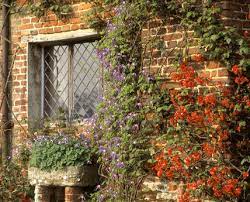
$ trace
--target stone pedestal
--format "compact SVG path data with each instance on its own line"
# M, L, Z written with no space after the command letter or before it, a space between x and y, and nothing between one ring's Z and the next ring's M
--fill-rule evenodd
M35 202L80 202L84 201L83 191L84 187L97 185L98 179L98 170L96 166L84 166L80 167L68 167L62 170L53 171L47 172L49 171L43 171L37 168L29 168L28 173L28 177L32 185L35 185Z

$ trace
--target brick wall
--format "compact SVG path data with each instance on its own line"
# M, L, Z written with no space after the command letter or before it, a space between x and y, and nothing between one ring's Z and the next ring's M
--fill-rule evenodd
M39 19L31 15L25 15L13 14L11 17L11 33L12 43L11 48L12 52L12 56L15 62L12 71L12 107L15 117L19 122L28 118L28 84L27 80L28 76L28 43L22 40L23 38L37 36L44 34L48 35L56 33L62 33L79 30L83 30L88 28L83 14L90 9L90 5L85 3L77 3L77 2L72 5L73 9L72 17L67 20L59 20L53 13L49 13L48 16ZM146 70L152 73L160 73L161 76L166 78L173 69L171 65L178 47L182 47L183 33L181 30L179 25L174 23L168 24L162 24L161 19L157 19L153 22L150 22L147 28L144 29L142 35L145 38L149 38L159 33L160 37L164 39L166 50L163 52L156 49L146 49L148 54L148 55L153 55L153 61L146 57L144 62ZM245 0L235 0L231 1L222 1L221 6L224 10L221 17L226 26L232 25L237 27L239 32L249 38L250 26L250 22L249 1ZM148 179L144 185L145 194L144 199L154 197L151 201L160 199L166 189L152 188L153 187L162 186L160 187L171 186L162 184L157 178L156 180ZM222 81L228 79L228 73L224 67L214 61L210 61L205 64L205 69L200 69L216 79ZM190 41L193 45L189 48L189 53L192 54L198 53L198 50L196 46L197 42L195 39L192 39L192 32L189 32ZM174 190L168 188L175 199ZM20 128L17 123L15 124L16 131ZM22 122L20 123L26 128L26 123ZM17 132L13 135L17 136L19 133ZM20 5L23 1L19 0ZM165 85L170 86L169 82ZM177 185L173 187L177 189ZM148 195L150 191L150 196Z
M172 66L174 60L177 52L184 51L185 41L186 36L189 44L188 54L193 56L199 52L197 45L197 40L193 36L193 31L188 31L185 37L181 26L177 23L175 21L171 21L167 23L160 19L156 19L149 22L147 26L142 30L142 36L145 41L158 38L165 41L165 43L161 45L166 49L162 50L156 48L152 50L149 43L145 43L147 47L144 47L145 53L144 67L146 71L150 72L152 74L158 74L163 77L168 77L171 72L175 71ZM222 22L227 26L232 26L236 28L239 33L250 39L250 12L248 6L250 2L243 0L233 0L231 1L222 1L218 4L223 10L220 17ZM228 82L228 75L227 68L215 61L206 61L203 68L197 70L202 71L215 80ZM150 59L152 55L154 59Z
M72 12L69 19L58 19L56 15L50 12L48 14L46 17L38 18L32 15L25 14L25 7L15 14L11 15L11 58L13 62L12 71L12 100L13 120L15 124L14 131L14 142L21 142L24 140L22 138L27 136L29 134L25 131L28 127L27 121L28 115L28 48L28 44L27 40L22 39L29 39L36 36L45 35L49 38L51 34L60 33L68 33L72 31L83 30L88 28L86 21L86 16L84 16L89 9L91 8L90 4L82 3L79 1L72 1ZM21 0L17 1L19 7L22 7L23 3L26 3Z

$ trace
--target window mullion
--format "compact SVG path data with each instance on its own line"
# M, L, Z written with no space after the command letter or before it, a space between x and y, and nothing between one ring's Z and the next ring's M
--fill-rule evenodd
M44 47L42 47L42 53L41 68L41 119L45 118L44 117L44 107L45 93L44 91L45 87L45 54Z
M74 50L73 45L69 45L68 54L69 54L69 58L68 73L68 94L69 98L68 101L68 105L69 121L72 121L73 117L72 116L73 112L74 98L74 91L73 74L73 54Z

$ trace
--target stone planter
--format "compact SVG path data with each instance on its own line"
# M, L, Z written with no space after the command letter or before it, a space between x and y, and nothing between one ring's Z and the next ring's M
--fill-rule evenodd
M69 166L64 169L60 170L44 171L34 167L30 167L28 170L28 178L31 185L35 185L35 202L81 202L83 199L82 188L90 186L95 186L98 182L98 170L97 166L89 165L84 166Z
M64 186L62 187L71 186L78 186L82 187L93 186L97 184L98 180L98 170L97 166L89 165L85 165L87 166L71 166L64 168L66 169L59 170L45 171L38 169L40 168L30 167L28 170L28 178L31 184L31 185L50 186Z

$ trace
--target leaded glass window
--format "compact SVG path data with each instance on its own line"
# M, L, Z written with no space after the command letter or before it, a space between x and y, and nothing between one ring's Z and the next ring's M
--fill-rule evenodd
M55 119L62 116L69 121L79 120L89 118L95 113L96 107L99 101L99 97L102 89L100 81L101 71L100 65L96 56L96 51L97 41L90 41L92 42L87 42L63 45L47 46L42 48L42 98L42 114L43 118Z

